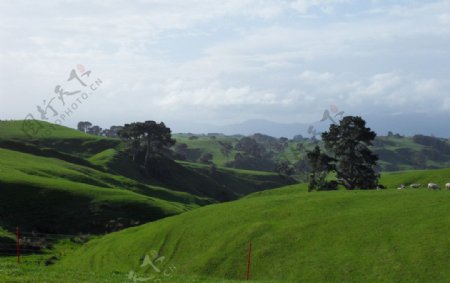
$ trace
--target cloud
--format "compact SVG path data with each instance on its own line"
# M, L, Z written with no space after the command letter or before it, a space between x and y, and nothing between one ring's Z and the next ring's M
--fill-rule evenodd
M334 79L334 74L328 72L320 73L308 70L305 70L307 71L303 71L299 76L299 79L308 84L321 84L330 81L333 77Z
M450 4L446 1L435 1L388 4L382 1L365 4L342 0L317 0L277 1L273 0L187 1L123 1L40 1L31 9L27 1L0 2L0 41L0 111L8 117L21 118L51 96L55 85L66 80L70 69L80 63L88 67L105 82L97 97L89 101L72 119L100 120L106 123L119 123L126 119L169 119L173 120L202 119L214 122L228 121L237 122L247 118L268 118L279 121L317 120L324 108L334 103L349 113L420 111L429 108L439 111L449 111L448 91L450 84L450 67L443 63L449 61L450 30L449 26Z
M316 7L318 7L322 12L329 13L333 12L333 7L338 4L348 3L351 1L349 0L296 0L291 3L291 7L296 11L301 14L306 14L312 9Z

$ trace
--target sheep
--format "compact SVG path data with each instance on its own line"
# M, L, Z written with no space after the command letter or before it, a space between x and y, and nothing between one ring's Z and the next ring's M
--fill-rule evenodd
M447 190L450 190L450 183L446 183L445 186Z
M421 184L420 184L414 183L416 184L410 184L410 188L414 188L417 189L421 187Z
M437 184L433 183L428 183L428 189L439 190L440 190L440 188Z
M400 187L396 188L399 190L403 189L406 187L402 184L401 183Z
M376 190L380 190L385 189L387 188L383 185L381 184L378 184L376 188Z

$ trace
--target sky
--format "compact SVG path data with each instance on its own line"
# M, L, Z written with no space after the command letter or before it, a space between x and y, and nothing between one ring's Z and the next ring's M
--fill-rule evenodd
M16 1L0 0L0 119L41 119L71 126L82 120L87 120L104 127L128 122L150 120L162 121L179 131L189 132L193 123L227 125L253 119L263 119L281 123L311 123L321 119L324 109L337 109L353 115L382 117L386 120L399 115L427 116L435 119L450 118L450 1L254 0L138 0L104 0Z

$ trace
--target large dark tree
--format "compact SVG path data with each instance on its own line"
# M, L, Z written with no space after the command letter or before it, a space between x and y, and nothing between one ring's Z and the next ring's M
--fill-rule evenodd
M170 128L167 128L163 122L157 123L154 121L147 121L142 124L140 129L143 135L143 139L145 143L146 150L145 159L145 166L148 167L148 162L150 157L160 154L164 154L168 148L175 144L175 140L171 139L171 132Z
M361 117L347 116L342 119L338 125L332 124L328 132L321 133L325 148L331 155L334 160L332 170L336 172L338 182L345 186L348 190L361 189L374 189L377 187L379 175L375 170L376 163L378 158L369 148L376 136L376 133L366 127L366 123Z
M118 133L120 137L126 141L128 149L131 151L133 158L136 162L138 153L144 153L144 159L143 164L146 169L148 169L150 164L150 159L159 155L163 155L167 152L169 147L175 144L175 142L171 137L171 130L165 126L164 122L158 123L154 121L146 121L142 123L140 122L127 124Z
M308 191L319 190L332 190L337 188L334 182L328 182L326 179L329 173L334 170L334 165L332 164L335 160L321 151L319 146L315 146L314 150L307 152L307 156L311 170L309 176L309 184Z
M188 147L189 146L185 143L176 143L176 146L175 144L174 149L175 159L186 160L187 155L189 150Z
M118 135L121 139L125 141L126 145L126 149L131 155L133 161L137 162L139 152L141 151L142 145L142 133L140 129L140 124L143 124L141 123L132 123L130 124L125 124L125 125L122 129L118 131Z

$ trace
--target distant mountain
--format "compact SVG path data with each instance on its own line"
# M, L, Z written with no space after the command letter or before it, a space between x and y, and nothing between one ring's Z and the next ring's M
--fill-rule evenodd
M297 123L279 123L262 119L252 119L240 123L225 125L199 124L191 123L187 124L173 123L167 123L172 128L173 132L180 133L186 133L188 132L197 134L216 133L221 133L227 135L251 135L256 133L260 133L276 137L286 137L291 138L298 134L306 134L309 124Z
M363 117L367 122L368 126L381 135L385 135L389 131L408 136L412 136L416 134L431 135L438 137L450 138L450 128L449 124L450 120L450 112L446 113L441 113L437 114L433 113L417 113L394 115L396 114L388 114L382 115L382 114L363 116Z
M276 137L284 137L291 138L296 135L300 134L306 137L312 137L308 132L308 128L313 125L318 132L327 130L330 122L326 121L322 122L318 121L313 123L280 123L262 119L252 119L240 123L225 125L197 124L191 123L185 124L175 123L168 123L175 132L190 132L198 134L207 133L222 133L228 135L240 134L243 135L250 135L256 133L260 133ZM417 134L432 135L445 138L450 138L450 128L448 124L450 120L450 113L432 114L434 113L425 113L413 114L403 114L399 115L391 114L376 114L361 116L367 121L367 125L380 135L385 135L390 131L403 135L410 136Z
M276 137L287 137L291 138L298 134L306 134L309 125L300 123L279 123L271 121L259 119L255 119L251 120L248 120L241 123L228 125L225 126L213 127L208 132L218 132L223 133L229 135L234 134L251 135L256 133L260 133Z

